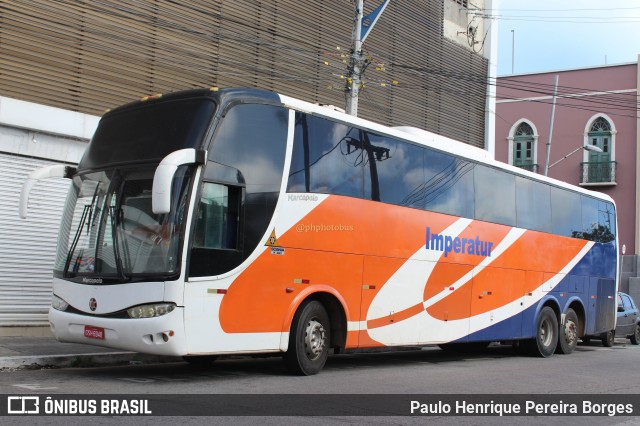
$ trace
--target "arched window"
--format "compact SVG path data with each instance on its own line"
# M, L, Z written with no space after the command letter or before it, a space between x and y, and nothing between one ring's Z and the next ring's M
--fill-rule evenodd
M611 125L606 119L602 117L598 117L592 124L589 132L590 142L591 145L597 146L603 151L602 153L591 151L595 154L604 155L608 156L610 158Z
M513 137L513 158L512 165L523 168L528 170L535 171L535 140L534 136L535 134L533 128L527 122L521 122L515 130Z
M615 161L613 161L613 134L611 122L602 116L597 116L592 122L589 128L588 135L588 144L600 149L597 151L591 149L588 153L588 157L587 170L583 170L583 176L587 174L587 183L600 183L615 182Z

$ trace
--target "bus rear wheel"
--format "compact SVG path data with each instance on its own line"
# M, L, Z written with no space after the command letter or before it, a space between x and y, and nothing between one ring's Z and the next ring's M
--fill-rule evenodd
M289 346L283 357L287 369L296 375L310 375L317 374L324 366L328 357L330 337L330 324L327 312L320 302L311 300L304 303L298 310L294 316L289 338Z
M534 356L545 357L549 357L555 352L558 341L558 321L553 309L547 306L541 310L536 323L536 335L534 339L526 340L522 342L523 348L527 354Z
M563 354L569 354L573 352L577 345L578 338L579 322L577 314L573 309L570 308L566 311L564 324L560 324L558 336L558 344L556 348L556 353Z

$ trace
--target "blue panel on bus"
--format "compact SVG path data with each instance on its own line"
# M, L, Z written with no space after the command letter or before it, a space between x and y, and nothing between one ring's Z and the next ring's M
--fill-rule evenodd
M586 316L586 334L598 333L612 325L610 324L613 311L610 301L615 292L615 280L616 250L614 244L601 244L597 243L557 286L548 293L542 300L519 313L494 325L471 334L456 342L473 341L494 341L533 337L535 333L537 313L541 304L548 303L554 304L561 310L566 310L566 304L570 297L575 302L576 296L580 300Z

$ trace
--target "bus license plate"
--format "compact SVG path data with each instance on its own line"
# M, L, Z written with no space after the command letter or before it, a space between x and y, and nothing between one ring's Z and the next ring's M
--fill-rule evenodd
M103 340L104 340L105 336L104 328L91 326L86 325L84 328L84 336L88 338Z

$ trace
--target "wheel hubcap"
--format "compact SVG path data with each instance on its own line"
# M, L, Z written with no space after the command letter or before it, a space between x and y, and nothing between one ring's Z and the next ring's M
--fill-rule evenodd
M325 330L322 324L315 320L311 320L307 325L305 335L305 349L308 357L312 360L317 358L324 352L325 346Z
M539 332L541 344L546 347L550 345L551 344L552 334L550 321L546 320L541 323Z
M564 327L565 335L565 341L570 344L572 344L575 340L577 343L577 329L576 324L572 321L567 321L565 324L565 329Z

